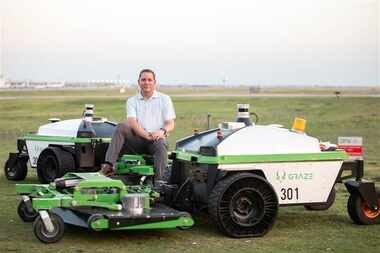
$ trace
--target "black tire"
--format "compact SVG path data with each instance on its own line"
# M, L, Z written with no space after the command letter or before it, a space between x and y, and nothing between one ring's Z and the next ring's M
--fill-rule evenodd
M304 205L304 207L306 210L313 211L321 211L329 209L334 203L336 198L336 190L337 189L333 188L330 193L329 195L326 203L314 204L308 204Z
M219 230L226 235L232 237L253 237L262 236L268 232L273 226L277 217L278 207L278 199L274 189L266 179L260 176L248 173L239 173L227 177L219 181L209 195L209 203L208 207L210 216L217 225Z
M30 210L29 209L26 204L23 200L21 200L18 205L17 212L20 218L25 222L32 222L37 218L38 214L38 212L37 211L33 209L32 211Z
M26 161L22 159L17 159L14 162L9 159L8 159L5 164L4 167L4 173L7 179L10 180L17 181L24 180L27 174L27 159Z
M369 209L367 202L363 199L358 191L353 191L350 196L347 203L347 210L350 217L354 222L355 223L361 225L365 225L380 224L380 190L376 188L376 192L378 201L378 209L377 211L373 211Z
M72 154L57 147L49 147L44 150L40 153L37 163L37 174L40 182L45 184L54 181L54 179L62 177L65 173L70 171L75 170L75 165L74 158Z
M58 241L63 237L65 228L65 225L61 217L53 213L49 213L50 217L51 220L54 227L54 231L52 232L47 231L43 222L40 216L38 216L34 222L33 226L33 230L35 235L41 242L46 243L54 243Z

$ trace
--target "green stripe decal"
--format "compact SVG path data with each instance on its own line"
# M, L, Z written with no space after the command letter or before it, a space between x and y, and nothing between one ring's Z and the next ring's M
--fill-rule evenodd
M112 138L86 138L74 137L54 136L37 135L33 134L30 134L25 136L21 139L29 140L38 141L60 142L79 143L90 143L93 141L97 142L110 143L111 139Z
M343 151L329 151L317 153L308 153L286 154L275 154L253 155L234 155L212 156L206 156L176 150L176 151L172 152L176 154L176 158L180 160L192 161L197 163L204 164L225 164L248 163L254 163L277 162L284 162L307 161L318 161L339 160L343 160L348 158L347 154Z

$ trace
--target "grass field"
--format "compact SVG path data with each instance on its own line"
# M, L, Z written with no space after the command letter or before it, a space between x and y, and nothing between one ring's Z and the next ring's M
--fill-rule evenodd
M380 226L362 226L354 225L346 213L347 192L343 186L339 184L336 203L327 211L321 212L304 211L303 207L281 208L276 225L267 235L261 238L235 239L226 238L217 231L208 219L206 214L195 215L196 225L192 230L186 231L169 230L163 231L125 231L106 233L96 233L74 228L69 229L62 241L53 245L44 245L34 237L31 224L21 222L16 213L18 198L15 193L14 182L7 181L1 171L0 180L0 201L1 205L0 216L0 252L219 252L356 252L360 251L371 252L378 252L380 237ZM169 138L170 147L174 148L176 140L191 133L193 128L205 129L207 124L207 113L212 115L211 120L212 126L216 126L219 121L234 120L236 103L249 103L252 111L258 114L260 124L277 123L289 128L292 124L293 118L297 116L304 117L307 121L306 132L323 140L336 142L338 136L362 136L364 140L366 167L366 177L377 179L380 175L380 102L380 98L344 98L324 97L294 98L278 97L274 98L232 97L173 97L177 115L176 130ZM82 112L85 103L93 103L97 114L114 121L122 121L125 116L125 97L106 97L118 93L114 91L93 91L81 91L81 97L75 98L72 92L52 91L40 93L32 92L0 92L0 96L45 96L45 99L0 100L0 161L3 165L9 152L16 150L16 138L28 132L35 131L39 125L46 123L48 118L58 117L62 119L77 118ZM27 183L38 183L36 173L33 169L28 174Z

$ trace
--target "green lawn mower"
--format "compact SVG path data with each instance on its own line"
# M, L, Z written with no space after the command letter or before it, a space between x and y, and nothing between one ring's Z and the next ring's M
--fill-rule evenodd
M96 231L107 230L158 229L178 228L182 229L191 228L194 222L189 213L176 210L164 204L159 193L152 188L153 166L145 164L145 160L142 156L124 155L116 166L116 174L113 178L106 177L98 173L69 173L49 184L16 184L16 190L22 197L18 207L18 213L21 219L26 222L33 222L33 230L36 237L44 243L51 243L59 241L64 236L65 224L75 225Z

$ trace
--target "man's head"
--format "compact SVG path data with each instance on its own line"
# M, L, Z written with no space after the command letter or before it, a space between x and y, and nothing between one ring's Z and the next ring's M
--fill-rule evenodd
M147 96L149 97L154 94L153 93L156 87L156 83L155 74L153 70L148 69L144 69L140 71L138 83L144 97Z

